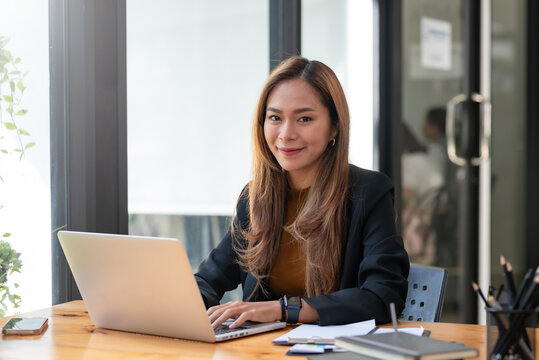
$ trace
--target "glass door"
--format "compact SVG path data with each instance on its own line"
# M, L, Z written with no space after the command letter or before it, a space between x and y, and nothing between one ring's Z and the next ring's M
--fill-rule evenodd
M444 267L450 271L442 317L442 321L483 322L483 311L478 312L477 299L469 283L477 280L485 292L489 284L498 285L503 282L499 258L502 254L512 263L517 284L530 265L526 263L526 209L526 180L531 169L527 165L526 131L531 124L526 119L527 82L526 77L526 37L532 35L526 31L526 2L407 0L402 3L402 80L401 97L402 105L401 202L402 206L401 219L403 237L412 262Z
M489 261L492 284L496 286L503 283L503 274L500 264L500 255L503 254L512 265L517 284L529 267L537 267L537 252L533 255L534 249L526 243L526 236L537 243L537 237L526 232L526 207L528 201L535 201L526 190L526 183L536 161L527 159L530 154L527 150L526 135L529 129L526 111L527 84L529 80L527 68L538 64L526 64L527 45L527 36L537 36L531 32L527 34L526 1L504 1L496 0L492 3L491 16L492 20L490 62L491 67L492 131L492 156L490 164L491 192L491 222L490 226L491 238L491 255ZM527 262L527 252L532 252L530 258Z
M464 1L409 0L402 2L402 82L401 95L402 111L401 198L402 210L400 219L404 241L412 262L443 267L450 271L442 316L445 321L474 322L476 315L475 299L470 284L470 279L477 279L479 180L480 149L479 144L481 108L479 104L485 100L479 93L478 8Z

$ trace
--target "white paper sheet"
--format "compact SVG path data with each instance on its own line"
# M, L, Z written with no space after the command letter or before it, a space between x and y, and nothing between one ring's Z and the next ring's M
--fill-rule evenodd
M398 331L401 332L405 332L409 334L420 336L424 334L424 329L422 326L415 328L399 328ZM379 328L373 333L377 334L393 332L395 330L392 328Z
M306 324L301 325L290 331L273 340L274 343L284 344L289 343L332 343L336 337L343 336L350 336L365 335L376 328L374 319L345 325L325 326Z
M341 348L337 347L332 344L303 344L299 343L293 345L289 350L290 353L297 354L318 354L328 352L345 352L348 350Z

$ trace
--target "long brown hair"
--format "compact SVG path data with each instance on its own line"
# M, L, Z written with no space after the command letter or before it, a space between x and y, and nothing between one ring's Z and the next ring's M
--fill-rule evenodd
M267 294L267 289L263 286L264 281L269 275L279 247L282 231L286 230L300 243L306 257L306 269L305 288L308 297L327 293L337 290L340 282L342 252L347 233L346 199L349 174L348 154L349 142L349 111L343 90L334 72L321 62L308 60L301 57L293 57L284 61L272 72L263 88L256 107L252 130L253 150L253 177L244 196L248 196L250 225L241 232L246 241L246 247L236 248L239 258L239 264L255 276L257 283L252 295L260 288ZM286 174L273 155L265 140L264 129L267 100L272 90L280 83L292 79L302 79L312 86L319 94L321 100L329 111L332 126L336 128L338 132L333 146L328 145L323 154L319 169L314 181L309 190L305 204L292 224L285 228L286 200L289 187Z

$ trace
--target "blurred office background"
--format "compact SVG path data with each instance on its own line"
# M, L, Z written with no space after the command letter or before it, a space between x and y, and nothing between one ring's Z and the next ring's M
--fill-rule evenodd
M395 181L397 220L412 262L446 267L450 274L442 320L468 322L483 321L469 282L476 279L484 286L502 283L498 257L502 253L512 262L517 278L539 262L538 189L537 108L537 30L529 19L539 13L535 1L351 0L305 0L155 1L126 0L104 1L64 0L10 2L0 0L0 35L10 40L1 47L22 60L16 65L21 72L27 71L22 107L29 111L18 122L36 144L21 158L14 152L19 138L4 125L0 132L0 145L12 154L0 154L0 233L21 255L23 269L9 280L20 284L21 307L7 312L26 311L79 297L53 230L63 226L72 230L178 237L186 246L193 271L226 231L238 195L250 176L250 124L257 96L271 68L282 58L296 53L322 61L334 69L344 87L352 113L350 163L387 173ZM0 120L10 122L6 100L0 103ZM448 132L447 107L453 99L454 119ZM10 81L0 83L1 96L10 95ZM446 147L455 144L452 161Z
M156 6L145 1L127 0L127 73L128 187L129 233L176 237L185 243L193 270L220 240L227 228L239 194L250 178L251 160L251 131L252 117L259 93L269 73L270 33L270 3L266 1L236 0L230 2L202 1L162 1ZM372 168L373 158L372 87L373 17L372 3L344 0L330 1L302 1L301 16L301 49L304 56L325 62L338 74L349 99L352 119L351 162L363 167Z

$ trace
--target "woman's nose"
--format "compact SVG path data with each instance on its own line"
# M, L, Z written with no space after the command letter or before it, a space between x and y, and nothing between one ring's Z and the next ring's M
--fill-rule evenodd
M284 141L289 140L294 140L297 136L296 137L296 132L294 124L292 121L284 120L280 128L279 134L279 138Z

